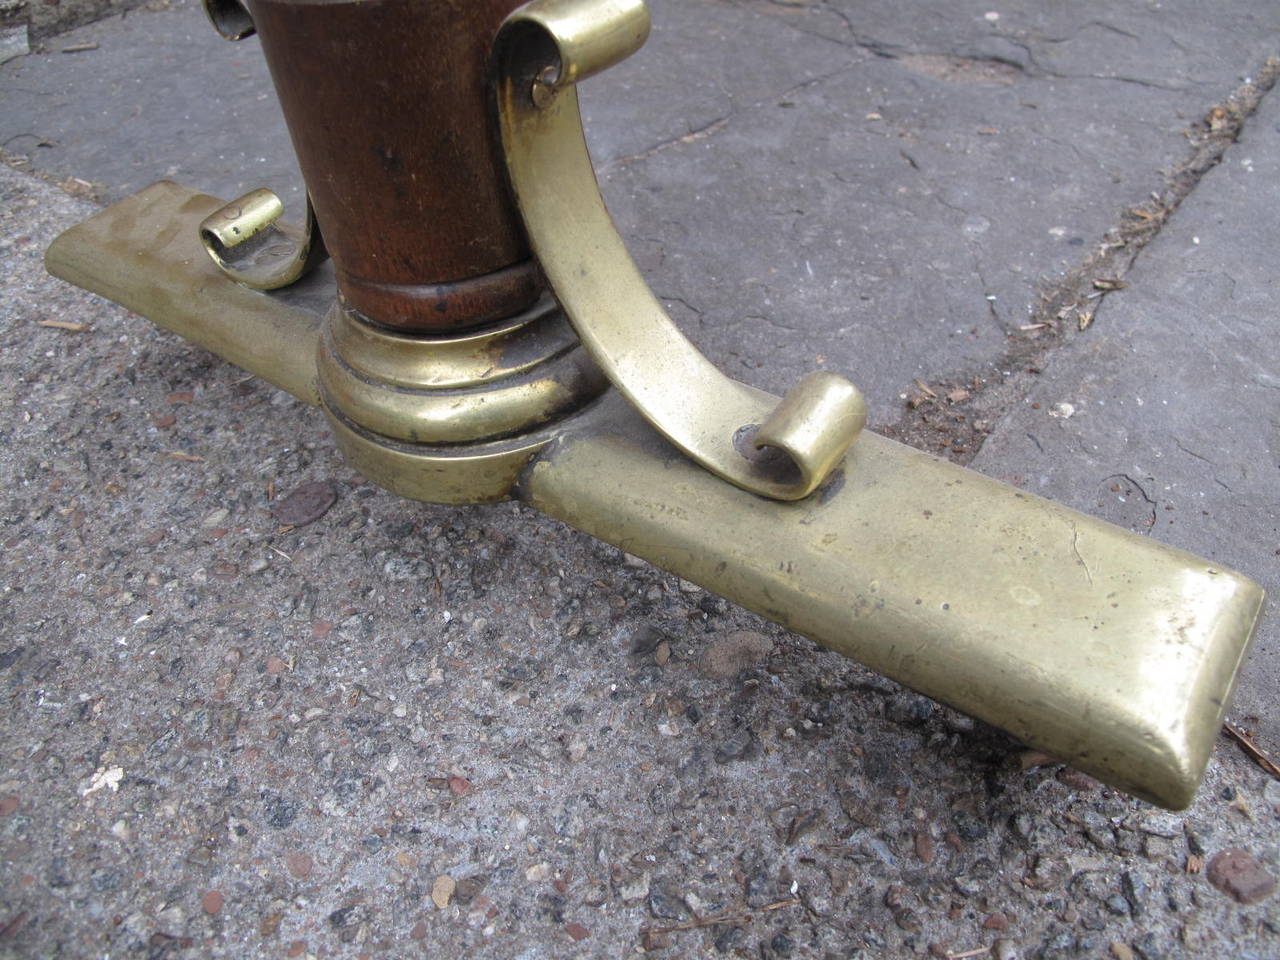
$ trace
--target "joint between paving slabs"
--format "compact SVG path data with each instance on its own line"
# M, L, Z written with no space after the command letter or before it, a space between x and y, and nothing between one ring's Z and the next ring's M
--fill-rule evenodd
M959 371L916 382L908 389L906 407L895 421L881 428L886 435L962 464L973 462L993 424L1031 391L1035 377L1056 349L1091 328L1106 297L1127 287L1125 279L1142 251L1157 235L1209 170L1218 164L1243 131L1246 123L1280 77L1280 57L1269 57L1249 80L1207 110L1202 119L1184 131L1191 145L1189 152L1169 168L1162 188L1140 202L1121 211L1118 224L1106 232L1098 247L1073 269L1053 283L1043 286L1038 304L1017 331L1009 333L1007 350L991 364L992 372Z

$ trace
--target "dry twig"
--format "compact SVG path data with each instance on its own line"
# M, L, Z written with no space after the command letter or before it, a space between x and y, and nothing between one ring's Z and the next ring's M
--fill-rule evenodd
M1273 777L1280 780L1280 766L1274 761L1260 748L1256 745L1248 734L1230 721L1224 721L1223 728L1230 736L1238 742L1246 754Z
M78 333L88 332L92 329L89 324L55 320L42 320L37 322L37 326L60 329Z

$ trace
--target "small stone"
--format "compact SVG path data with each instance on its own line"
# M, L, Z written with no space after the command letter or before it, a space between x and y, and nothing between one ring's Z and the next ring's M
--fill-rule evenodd
M1163 941L1152 932L1148 932L1133 944L1133 950L1143 960L1165 960L1166 955Z
M217 560L210 566L210 572L215 576L225 580L233 580L237 578L239 574L239 568L238 564L224 560Z
M269 913L263 917L259 924L259 932L261 936L265 938L275 936L278 931L282 918L282 914L277 911Z
M992 946L992 953L996 960L1018 960L1018 955L1015 943L1007 939L997 939Z
M1206 854L1213 836L1214 831L1212 826L1205 824L1200 824L1187 821L1183 824L1189 850L1192 854L1202 856Z
M271 513L280 524L295 527L311 523L321 518L335 504L337 497L337 489L332 483L325 481L311 481L298 486L287 496L271 506Z
M649 872L644 872L628 882L619 887L619 895L623 901L629 902L639 900L648 896L650 888L651 878Z
M465 778L456 775L448 777L448 786L451 792L456 796L464 796L473 790L473 784Z
M630 653L635 656L641 656L654 653L659 645L665 641L665 634L652 624L643 624L631 635Z
M782 887L774 877L764 872L759 872L748 879L745 885L745 897L748 906L753 909L759 909L784 899Z
M590 936L590 931L578 922L569 922L564 928L566 933L575 941L580 941Z
M741 728L728 736L716 749L714 755L715 761L720 764L726 764L736 761L743 761L752 759L759 754L759 743L749 728Z
M1002 912L996 912L989 915L984 921L982 925L984 929L1002 931L1007 929L1009 925L1007 917Z
M265 666L267 674L276 675L282 673L288 669L288 663L280 657L272 655L267 658Z
M1115 960L1135 960L1135 956L1131 948L1122 942L1116 941L1110 944L1110 951Z
M565 749L566 755L571 762L579 762L584 758L588 750L588 746L585 740L579 736L575 736L570 740Z
M893 912L893 914L896 925L901 929L909 934L918 935L922 932L923 926L915 910L908 908L904 908Z
M762 634L752 631L734 631L718 634L706 648L700 657L698 665L701 673L709 678L724 679L732 678L742 671L758 664L772 652L773 642Z
M541 862L526 869L525 874L527 880L531 882L544 882L550 878L552 872L549 864L545 862Z
M264 791L261 798L262 802L264 820L269 826L279 829L284 829L291 825L298 815L300 808L300 803L269 791Z
M367 906L361 903L355 903L331 912L327 918L331 926L340 930L357 927L371 918L372 912Z
M1145 883L1132 871L1125 871L1122 876L1122 891L1130 906L1131 914L1135 917L1141 916L1143 912L1148 893L1148 889Z
M916 856L924 865L932 864L935 858L935 843L928 830L920 830L915 834L914 845Z
M1104 902L1107 909L1113 914L1120 916L1127 916L1130 912L1130 906L1127 900L1119 894L1111 894Z
M220 891L215 890L205 893L202 898L201 905L204 912L211 916L216 915L222 910L224 903L224 896Z
M919 725L928 721L933 715L935 711L935 704L927 698L914 694L905 693L893 697L886 706L886 716L895 723L907 725Z
M652 952L666 949L670 944L670 936L662 931L652 930L646 930L641 931L641 948L643 952Z
M648 896L648 904L650 912L655 918L680 921L686 918L685 905L676 885L670 881L662 881L651 884Z
M18 796L10 794L0 797L0 816L9 816L17 810L20 804L20 800Z
M229 515L229 511L225 508L219 508L214 510L203 519L202 524L203 528L211 529L219 527L226 521Z
M454 901L463 905L467 905L477 898L489 880L488 874L475 874L458 880L454 895Z
M654 653L654 661L659 666L664 666L670 661L671 655L671 644L667 641L663 639L656 647Z
M1227 849L1216 854L1208 863L1206 874L1211 884L1245 905L1258 903L1272 895L1276 889L1276 880L1249 851L1241 849Z
M410 933L411 939L416 940L421 940L425 939L430 929L428 923L424 920L418 920L415 924Z
M441 875L434 880L430 895L433 902L439 909L443 910L448 906L456 888L456 881L448 875Z
M1176 838L1183 835L1184 828L1182 819L1172 814L1149 814L1137 822L1137 829L1147 835L1170 839Z
M308 879L313 872L314 864L312 857L303 851L292 851L285 855L285 864L290 874L298 879Z
M290 943L286 951L286 957L291 960L305 953L307 949L307 941L303 940L295 940Z

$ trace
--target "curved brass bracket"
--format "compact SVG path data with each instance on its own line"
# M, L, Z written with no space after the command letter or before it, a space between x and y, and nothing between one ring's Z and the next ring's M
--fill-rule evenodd
M308 195L305 222L302 230L279 221L284 207L278 196L267 188L258 188L227 204L204 219L199 226L200 239L206 251L222 272L238 282L253 289L272 290L292 284L328 257L317 225L312 204Z
M499 120L509 177L532 247L551 286L585 346L614 385L648 421L693 460L743 489L775 499L797 500L813 492L834 470L866 422L865 400L853 385L835 374L820 372L805 377L777 404L774 398L724 375L681 334L652 293L626 250L600 195L583 134L575 83L620 61L640 47L648 35L649 17L642 0L533 0L508 17L494 42Z
M232 41L242 40L255 34L256 30L252 17L245 5L239 0L203 0L203 8L210 22L218 33L225 39Z

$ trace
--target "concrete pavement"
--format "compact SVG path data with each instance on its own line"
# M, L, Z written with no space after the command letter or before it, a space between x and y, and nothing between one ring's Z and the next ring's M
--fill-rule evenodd
M256 46L221 42L191 4L91 24L61 38L88 51L25 56L0 66L0 142L15 165L4 172L3 437L6 566L0 668L7 733L0 796L0 950L16 956L412 956L618 956L640 950L758 956L943 956L987 947L993 956L1274 956L1280 941L1275 894L1244 904L1280 872L1276 783L1224 738L1196 805L1165 815L1019 750L1016 744L671 577L515 505L454 510L402 502L365 484L341 463L317 414L101 301L43 276L38 256L53 235L94 209L57 185L111 200L165 176L226 196L263 184L297 202L297 176ZM641 53L584 88L589 134L608 201L642 267L683 327L725 370L776 391L816 365L846 373L870 396L875 426L1035 491L1214 559L1280 590L1280 408L1274 263L1280 113L1270 89L1280 12L1268 1L911 4L654 2L655 35ZM1277 619L1265 619L1231 715L1279 752ZM311 479L334 484L337 505L315 522L283 532L269 511L279 497Z

